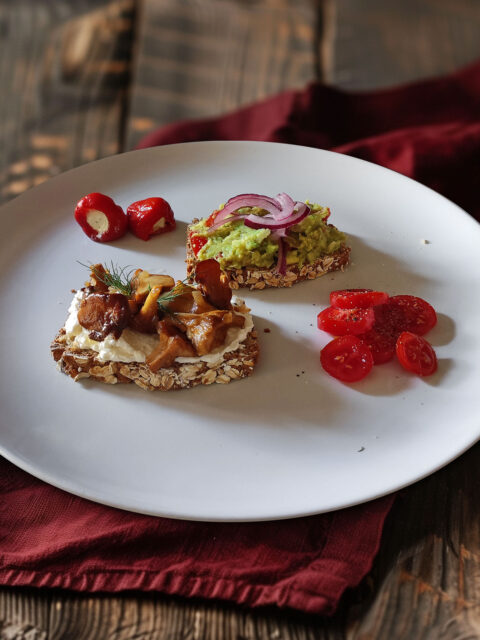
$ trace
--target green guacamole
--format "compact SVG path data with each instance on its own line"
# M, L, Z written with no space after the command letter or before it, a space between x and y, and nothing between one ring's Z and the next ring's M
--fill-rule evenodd
M204 219L192 226L193 233L209 239L197 254L198 261L214 258L218 261L222 269L249 267L270 268L276 264L278 256L278 243L270 238L271 232L267 229L253 229L245 226L242 220L234 220L227 223L209 235ZM307 200L312 212L298 224L289 228L286 237L289 247L286 258L287 264L301 266L315 261L319 258L337 251L345 244L346 236L332 225L327 224L324 220L328 215L328 209L317 204L310 204ZM240 209L258 215L266 214L263 210L255 208Z

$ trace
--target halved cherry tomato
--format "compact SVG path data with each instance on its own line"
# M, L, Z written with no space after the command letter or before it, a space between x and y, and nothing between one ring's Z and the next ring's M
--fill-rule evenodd
M190 237L190 245L194 254L197 255L201 249L208 241L207 237L192 234Z
M361 380L369 373L373 366L373 358L370 349L358 338L351 335L347 335L335 339L328 343L322 350L320 356L321 365L329 375L344 382L355 382Z
M370 289L347 289L345 290L338 290L330 293L330 303L332 307L343 309L366 308L385 303L389 298L388 293L377 291Z
M437 360L435 352L433 348L427 340L411 332L405 331L399 337L396 344L396 354L401 365L407 370L421 376L428 376L433 374L437 369Z
M437 317L434 308L427 302L421 298L409 295L398 295L390 298L389 303L395 306L403 311L404 319L403 330L412 332L418 335L423 335L433 328L437 322Z
M373 327L375 316L373 309L336 309L332 307L328 307L318 314L317 319L318 328L337 336L354 335L365 333Z
M385 363L391 360L395 354L396 338L388 333L382 333L376 330L375 325L371 330L364 334L358 336L369 348L372 354L374 363L376 365Z

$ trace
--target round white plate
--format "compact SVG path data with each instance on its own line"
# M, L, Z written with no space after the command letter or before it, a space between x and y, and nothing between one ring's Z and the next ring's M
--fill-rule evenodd
M141 150L101 160L56 177L2 207L1 268L0 451L7 459L41 479L75 494L132 511L179 518L221 521L275 519L328 511L366 501L412 483L446 464L473 444L480 436L480 306L477 287L480 280L480 225L452 203L432 191L396 173L350 157L308 148L256 142L207 142ZM332 207L331 222L349 234L353 263L347 270L286 289L244 293L259 332L261 359L253 377L226 385L215 384L178 392L148 393L131 384L110 386L89 381L76 383L58 371L49 353L50 342L65 320L72 289L82 286L88 271L77 263L108 261L168 273L181 280L185 274L185 228L191 218L205 216L229 197L246 191L274 195L281 191ZM429 300L439 312L438 326L426 337L434 344L440 362L437 374L423 380L402 370L396 362L376 367L364 381L347 386L327 376L319 365L319 350L330 338L316 328L316 314L327 305L332 288L374 287L395 294L414 294ZM145 242L128 235L113 244L90 242L73 219L75 201L92 191L103 191L124 207L139 199L160 194L171 203L178 221L177 231Z

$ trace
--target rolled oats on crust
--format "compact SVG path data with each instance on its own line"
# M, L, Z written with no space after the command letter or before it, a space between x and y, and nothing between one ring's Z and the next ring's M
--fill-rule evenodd
M256 331L252 330L237 350L225 353L222 360L212 363L201 361L194 363L181 363L175 362L172 366L153 373L145 363L130 363L110 361L106 363L98 361L95 353L89 350L81 350L67 343L64 329L61 329L51 345L51 352L60 369L76 381L89 378L109 384L133 382L145 390L159 390L163 391L184 389L203 384L226 384L233 380L246 377L252 374L259 355L259 348Z
M256 267L251 268L245 267L241 269L230 269L226 270L230 278L230 286L234 291L244 287L253 290L260 290L266 288L279 288L290 287L297 282L315 279L335 270L343 270L349 262L351 249L346 245L333 254L325 256L310 264L301 267L290 265L286 274L280 274L273 269L260 269ZM187 233L187 275L192 281L195 268L196 258L191 248ZM192 224L199 220L193 219Z

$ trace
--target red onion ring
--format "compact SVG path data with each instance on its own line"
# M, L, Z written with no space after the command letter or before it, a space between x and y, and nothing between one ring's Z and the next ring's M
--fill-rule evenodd
M217 223L223 222L228 217L234 214L238 209L246 207L258 207L265 210L273 216L278 215L282 213L281 205L274 199L269 197L256 194L241 194L228 200L224 207L215 218L215 223L210 228L210 232Z
M298 223L310 214L310 209L306 204L297 202L296 205L300 205L297 211L295 211L288 217L280 219L273 219L267 216L261 216L249 215L244 218L244 225L255 229L264 228L272 230L285 229Z
M282 192L277 195L275 199L280 205L282 210L281 215L273 214L275 218L281 219L285 218L289 216L293 213L295 207L295 203L291 197L287 193Z

